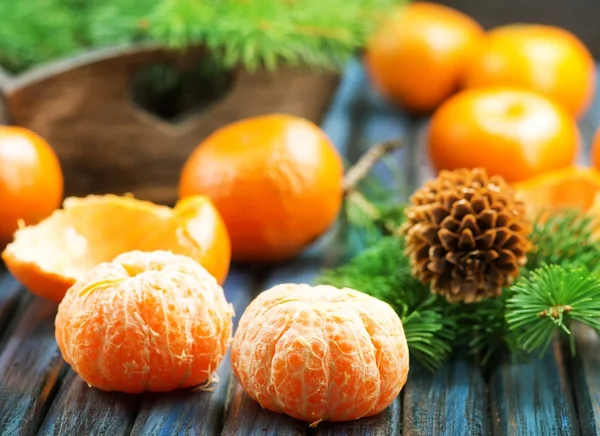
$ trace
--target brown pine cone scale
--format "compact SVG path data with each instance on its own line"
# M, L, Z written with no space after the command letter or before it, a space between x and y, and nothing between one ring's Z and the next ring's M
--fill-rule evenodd
M406 209L407 221L404 227L407 253L411 259L413 274L425 283L431 283L432 292L443 295L450 301L471 303L486 298L500 295L503 287L511 284L525 262L527 252L532 248L527 238L531 227L525 216L523 203L515 199L512 189L500 176L489 177L483 169L461 169L453 171L442 171L437 178L427 183L415 192L411 198L411 205Z

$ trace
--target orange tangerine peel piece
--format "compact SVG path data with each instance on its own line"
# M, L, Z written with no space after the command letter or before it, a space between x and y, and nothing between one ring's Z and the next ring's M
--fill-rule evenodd
M565 168L547 173L513 184L516 196L524 202L529 215L533 217L575 207L585 213L590 211L593 206L598 203L600 188L600 171L590 167L576 166L570 166Z
M35 225L23 226L15 232L13 241L5 247L2 256L8 270L31 292L54 302L60 302L68 288L98 264L112 260L120 254L134 250L145 251L163 250L188 256L198 262L221 284L227 276L231 255L230 239L222 218L208 197L202 196L192 196L179 201L173 208L126 196L109 194L65 198L62 209L55 210L52 215Z

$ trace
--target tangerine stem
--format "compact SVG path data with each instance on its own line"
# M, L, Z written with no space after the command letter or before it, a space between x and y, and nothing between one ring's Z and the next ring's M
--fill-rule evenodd
M345 174L343 184L345 194L355 190L357 186L366 176L380 159L394 151L399 149L403 146L403 142L399 139L395 139L377 144L369 148Z

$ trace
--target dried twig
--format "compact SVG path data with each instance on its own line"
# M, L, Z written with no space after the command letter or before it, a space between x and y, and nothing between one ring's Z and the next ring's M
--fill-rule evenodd
M400 139L395 139L372 146L347 172L344 178L344 192L347 193L356 189L357 186L366 176L380 159L394 151L399 149L404 145Z

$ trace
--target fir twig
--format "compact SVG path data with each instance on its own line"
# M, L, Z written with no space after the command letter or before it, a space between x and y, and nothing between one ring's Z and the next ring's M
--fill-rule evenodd
M600 331L600 277L590 274L586 267L564 267L557 265L543 265L543 266L523 276L509 290L511 295L506 304L506 317L510 331L518 332L517 342L526 353L545 352L556 332L562 332L569 337L572 351L574 352L574 342L571 333L570 325L574 320Z
M578 210L566 210L547 216L544 220L541 215L535 222L529 238L534 246L533 250L528 256L527 269L532 270L547 264L566 265L583 265L591 271L598 271L600 267L600 243L592 238L592 232L594 228L594 219L583 214Z
M373 167L378 162L386 155L401 148L404 145L400 139L390 140L373 146L364 154L360 158L345 174L343 186L346 193L356 190L359 182L363 180Z
M367 37L384 15L399 0L248 0L108 0L104 1L56 0L20 1L0 0L0 63L12 71L21 71L34 65L94 48L146 40L151 40L179 50L194 45L203 45L218 55L222 65L228 67L242 66L250 70L261 68L273 69L282 64L315 68L339 69L343 63L363 47Z

